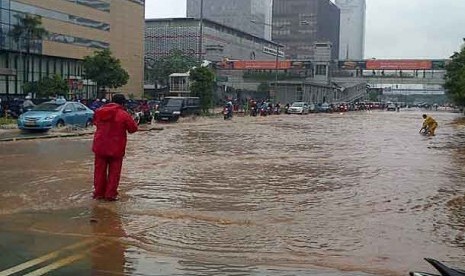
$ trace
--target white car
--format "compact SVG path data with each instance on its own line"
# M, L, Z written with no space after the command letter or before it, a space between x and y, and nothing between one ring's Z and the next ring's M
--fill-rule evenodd
M295 102L289 107L288 112L290 114L308 114L309 112L309 106L307 102Z

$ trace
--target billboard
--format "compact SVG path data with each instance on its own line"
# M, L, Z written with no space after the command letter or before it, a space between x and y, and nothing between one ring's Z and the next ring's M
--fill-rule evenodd
M340 69L347 70L366 69L366 61L339 61L338 64L338 66Z
M432 70L432 60L366 60L366 69L369 70Z
M283 70L290 69L291 67L291 61L286 60L284 61L268 61L248 60L235 60L237 61L233 61L233 69L240 70L271 70L276 69Z

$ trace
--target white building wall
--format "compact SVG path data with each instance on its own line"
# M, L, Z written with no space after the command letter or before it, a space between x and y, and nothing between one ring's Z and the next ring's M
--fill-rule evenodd
M340 41L339 60L360 60L364 59L365 41L366 4L366 0L336 0L336 5L341 9L340 30Z

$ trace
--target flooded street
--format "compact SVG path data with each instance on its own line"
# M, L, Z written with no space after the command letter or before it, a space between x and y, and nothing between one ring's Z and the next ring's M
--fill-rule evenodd
M432 271L422 258L432 257L459 267L465 263L465 122L458 113L431 113L439 124L436 137L428 138L418 134L422 122L421 111L318 114L303 116L235 117L232 121L224 121L220 118L205 118L169 125L162 131L143 132L130 136L120 189L120 201L113 203L99 203L91 200L93 173L93 156L90 150L92 137L0 143L0 275L12 275L6 270L58 250L57 254L42 262L51 275L98 275L118 274L137 275L405 275L411 270ZM37 264L26 266L25 271L38 271Z

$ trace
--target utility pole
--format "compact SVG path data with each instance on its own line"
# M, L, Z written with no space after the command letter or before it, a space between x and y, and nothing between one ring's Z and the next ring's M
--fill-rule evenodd
M276 54L275 71L275 89L274 93L276 96L276 94L278 90L278 78L279 62L279 43L276 43Z
M204 0L200 0L200 19L199 34L198 51L199 49L198 59L199 63L201 63L203 58L202 59L203 37L203 18L204 20L203 10Z

